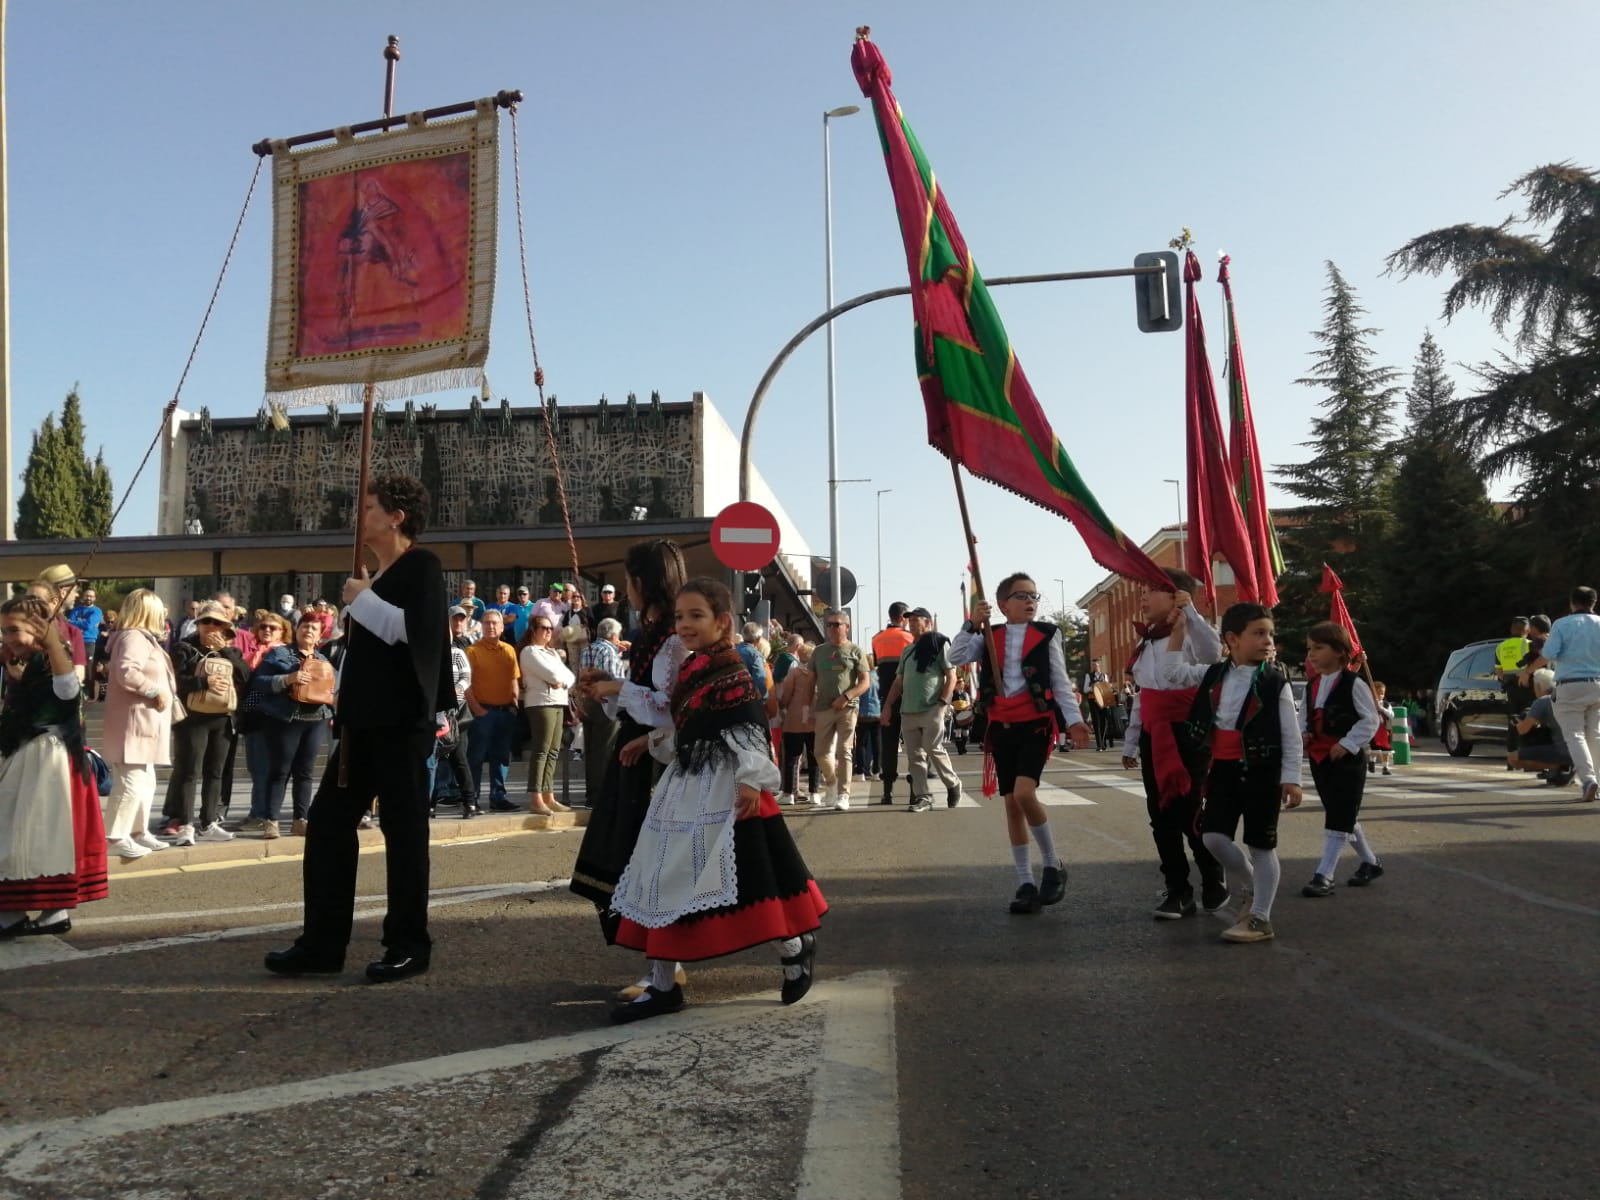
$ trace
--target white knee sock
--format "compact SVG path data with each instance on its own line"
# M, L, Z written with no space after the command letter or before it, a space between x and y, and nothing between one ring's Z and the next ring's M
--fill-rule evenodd
M1321 860L1315 873L1330 879L1332 878L1339 858L1349 839L1349 835L1340 831L1325 830L1325 846Z
M1040 849L1045 867L1056 868L1061 867L1061 861L1054 848L1052 835L1048 820L1038 825L1029 827L1032 836Z
M1011 847L1017 886L1034 882L1032 873L1029 846L1024 845Z
M661 992L670 991L675 985L675 975L676 963L669 960L652 960L650 960L651 975L651 986Z
M1281 874L1279 861L1275 850L1265 850L1250 846L1249 853L1255 884L1250 914L1266 920L1270 918L1271 907L1279 884Z
M1251 872L1246 855L1235 842L1220 832L1206 832L1202 839L1204 845L1222 865L1227 873L1248 889Z
M1367 864L1377 864L1379 860L1365 834L1362 826L1359 822L1354 825L1351 837L1356 852L1360 861Z

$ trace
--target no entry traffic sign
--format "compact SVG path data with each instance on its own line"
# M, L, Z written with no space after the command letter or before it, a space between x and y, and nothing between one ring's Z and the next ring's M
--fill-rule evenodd
M712 549L719 562L733 570L748 571L760 570L773 560L779 547L778 523L772 513L758 503L741 501L728 505L714 519L711 534Z

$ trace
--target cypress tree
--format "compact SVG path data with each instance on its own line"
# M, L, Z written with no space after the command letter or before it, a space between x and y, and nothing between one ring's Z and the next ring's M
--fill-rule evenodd
M113 485L102 454L92 464L85 455L81 402L75 387L64 400L59 426L53 413L48 415L34 436L23 478L23 488L18 504L16 531L18 539L82 538L110 533Z

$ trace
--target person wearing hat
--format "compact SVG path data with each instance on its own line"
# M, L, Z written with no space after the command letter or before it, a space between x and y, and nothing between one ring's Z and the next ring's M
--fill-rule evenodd
M930 764L944 787L946 807L953 808L959 803L962 793L960 780L943 745L944 724L956 683L956 672L949 658L949 639L933 629L933 618L926 608L918 607L907 612L908 630L915 639L900 658L895 677L883 705L883 724L890 723L890 710L898 705L907 758L911 812L920 813L934 808L929 777Z
M178 695L187 714L173 725L174 763L170 790L181 811L174 846L194 845L197 841L220 842L231 840L233 835L222 828L222 788L226 761L238 735L236 720L251 671L236 643L236 631L230 611L214 599L202 604L196 618L196 634L179 641L174 649L173 664ZM200 788L199 823L195 822L195 784Z
M593 627L597 629L600 622L609 619L616 620L626 634L627 629L626 604L618 600L617 588L609 583L601 586L597 603L587 610L587 618Z
M469 609L471 613L471 623L475 626L480 620L487 607L482 599L476 596L476 582L470 579L464 581L461 587L461 596L457 599L456 604Z
M507 617L508 639L515 645L520 645L526 632L533 607L528 586L522 585L512 590L512 598L501 608Z
M78 579L75 571L67 564L57 564L46 569L29 586L27 594L33 595L46 602L61 622L63 642L67 645L70 656L81 683L85 678L88 659L82 631L66 619L66 614L72 607L78 591Z
M563 626L571 609L566 599L566 586L560 582L555 582L550 585L548 595L532 605L532 616L537 617L542 615L550 620L554 628L558 630Z

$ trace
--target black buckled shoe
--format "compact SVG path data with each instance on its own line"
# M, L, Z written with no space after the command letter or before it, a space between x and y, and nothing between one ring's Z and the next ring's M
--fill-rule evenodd
M265 954L264 965L269 972L284 976L298 976L312 974L337 974L343 971L343 960L314 953L297 943L286 949Z
M800 935L801 949L796 955L781 957L780 962L785 969L781 992L781 1000L784 1005L794 1004L806 995L812 985L816 938L812 932ZM798 973L791 976L790 968L799 968Z
M431 959L426 955L388 951L381 960L369 963L365 970L366 979L374 983L394 982L424 973L429 969Z
M1027 915L1040 913L1042 907L1039 896L1038 888L1031 881L1022 885L1018 888L1012 901L1009 906L1009 912L1018 915Z
M1310 882L1302 887L1301 891L1302 897L1313 898L1319 898L1331 896L1335 894L1334 882L1329 877L1319 874L1314 874Z
M611 1011L610 1019L613 1024L623 1024L680 1011L686 1006L681 986L674 983L673 987L663 992L652 985L646 987L642 998L626 1003L616 1005Z
M1381 864L1362 862L1357 868L1350 878L1345 882L1348 887L1365 887L1383 875L1384 869Z
M1054 905L1064 899L1067 873L1064 863L1057 867L1046 866L1043 870L1041 883L1039 889L1039 903L1044 906Z

